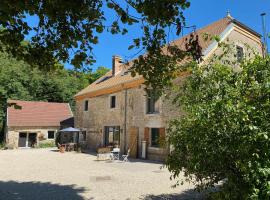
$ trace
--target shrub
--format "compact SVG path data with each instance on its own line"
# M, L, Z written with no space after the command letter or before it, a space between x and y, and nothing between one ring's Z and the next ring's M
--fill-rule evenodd
M54 140L50 141L44 140L45 141L40 141L38 147L41 148L48 148L55 147L55 143Z
M185 117L171 121L169 131L169 141L174 147L167 160L167 165L175 179L183 169L186 179L195 182L198 190L204 190L214 186L221 181L224 181L219 192L212 194L211 199L270 199L270 193L270 115L270 69L269 58L263 59L258 57L252 62L248 62L242 65L242 70L237 72L230 66L217 65L196 67L193 70L191 75L179 91L176 101L186 113Z

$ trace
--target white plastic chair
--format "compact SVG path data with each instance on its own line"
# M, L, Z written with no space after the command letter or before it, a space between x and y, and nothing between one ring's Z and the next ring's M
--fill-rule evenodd
M128 151L126 155L122 155L123 161L124 162L129 162L128 158L130 153L130 149L128 149Z
M113 148L113 151L111 151L111 155L109 156L111 156L111 160L119 160L120 148Z

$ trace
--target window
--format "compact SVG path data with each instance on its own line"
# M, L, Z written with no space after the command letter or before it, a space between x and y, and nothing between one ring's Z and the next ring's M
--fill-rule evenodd
M116 96L111 96L110 99L110 108L115 108L116 106Z
M242 47L238 46L236 48L237 53L236 51L237 55L237 61L240 62L243 60L244 56L244 51Z
M160 135L159 128L151 128L151 147L158 147L160 146L159 142L160 144L159 139L160 141Z
M54 139L55 137L55 132L53 131L48 131L48 139Z
M82 131L82 141L86 141L86 131Z
M148 91L147 100L147 111L146 109L147 114L150 114L159 113L158 97L156 93L152 90L150 90Z
M84 103L84 111L88 111L88 101L87 99Z
M105 129L105 145L107 146L111 146L120 145L120 126L106 126Z

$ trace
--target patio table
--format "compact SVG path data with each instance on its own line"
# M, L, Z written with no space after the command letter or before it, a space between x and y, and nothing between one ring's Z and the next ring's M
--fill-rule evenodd
M119 160L120 154L120 148L113 148L113 151L111 151L111 160Z

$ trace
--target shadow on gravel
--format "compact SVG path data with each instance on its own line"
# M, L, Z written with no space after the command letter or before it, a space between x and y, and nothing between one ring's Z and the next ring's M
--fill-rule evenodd
M152 195L148 195L141 198L143 200L201 200L205 199L205 195L197 192L192 189L188 190L187 190L179 194L170 194Z
M40 182L20 182L10 181L6 182L0 181L0 199L7 200L48 200L55 199L60 200L62 199L83 200L83 197L78 193L82 193L86 190L83 188L77 188L73 185L60 185L54 184L47 182L44 183Z

